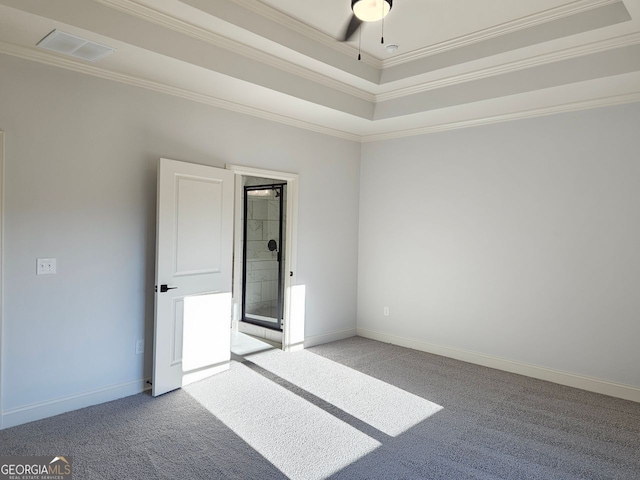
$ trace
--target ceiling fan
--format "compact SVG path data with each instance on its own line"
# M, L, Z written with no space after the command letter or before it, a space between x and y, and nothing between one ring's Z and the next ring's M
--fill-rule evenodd
M391 9L393 4L393 0L351 0L351 8L353 12L352 16L345 28L343 34L340 38L343 42L349 41L359 30L363 22L373 22L381 20L388 14Z

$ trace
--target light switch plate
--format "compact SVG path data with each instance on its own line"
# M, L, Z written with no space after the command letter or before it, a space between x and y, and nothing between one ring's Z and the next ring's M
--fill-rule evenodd
M37 275L52 275L57 273L56 258L37 258Z

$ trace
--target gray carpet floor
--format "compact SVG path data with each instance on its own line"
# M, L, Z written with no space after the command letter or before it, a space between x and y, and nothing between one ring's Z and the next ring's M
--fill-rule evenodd
M72 455L76 479L278 479L282 478L383 479L600 479L640 480L640 404L578 390L370 340L356 337L290 354L270 350L235 358L231 370L155 399L145 393L0 431L0 455Z

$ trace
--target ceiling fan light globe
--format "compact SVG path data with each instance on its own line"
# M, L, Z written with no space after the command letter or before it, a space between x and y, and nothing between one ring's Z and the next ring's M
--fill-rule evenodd
M378 21L385 17L390 11L392 4L392 0L352 0L352 9L357 18L358 18L364 22L373 22Z

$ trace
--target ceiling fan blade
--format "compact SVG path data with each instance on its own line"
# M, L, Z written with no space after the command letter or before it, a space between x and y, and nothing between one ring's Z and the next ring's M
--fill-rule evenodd
M358 30L363 22L353 14L351 18L346 27L342 36L341 41L345 42L350 40Z

